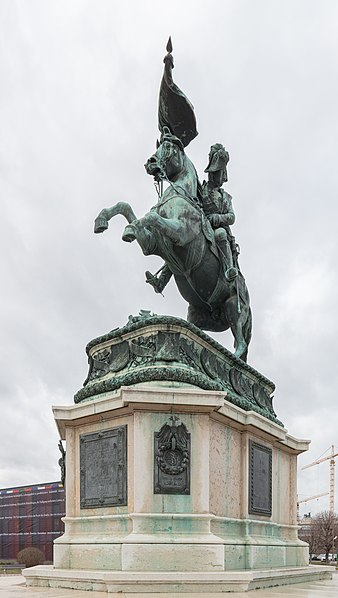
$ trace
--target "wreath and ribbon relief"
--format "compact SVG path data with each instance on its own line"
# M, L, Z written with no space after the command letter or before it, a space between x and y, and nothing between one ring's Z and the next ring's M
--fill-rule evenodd
M156 461L158 466L162 472L171 475L177 475L184 472L189 465L189 442L190 436L184 424L180 422L179 418L175 415L170 417L171 424L165 423L157 434L158 446L156 454Z

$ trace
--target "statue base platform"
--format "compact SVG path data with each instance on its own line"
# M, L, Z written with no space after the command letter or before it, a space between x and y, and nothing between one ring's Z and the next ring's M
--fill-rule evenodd
M65 533L54 542L54 566L39 566L24 570L27 585L119 592L174 593L212 593L247 590L323 578L332 575L325 567L308 567L308 545L298 539L297 510L297 455L308 449L309 441L293 438L278 421L272 409L269 391L272 383L224 350L205 335L176 323L142 321L118 336L113 333L89 344L90 371L94 372L98 362L104 364L99 377L90 375L84 390L89 396L77 395L78 402L74 405L52 408L61 439L66 440L66 502ZM197 383L221 385L215 389L197 387ZM133 385L121 386L120 382L133 375ZM192 377L198 366L200 375ZM265 417L260 410L266 411L270 417ZM165 381L162 373L169 370ZM255 399L264 403L264 410Z
M328 567L316 566L309 566L301 568L295 568L258 571L240 571L199 573L195 572L129 572L69 570L58 569L43 565L24 570L27 586L73 589L91 591L100 591L121 596L127 593L141 595L156 594L156 598L166 598L170 593L174 595L183 594L196 596L196 594L210 598L220 593L231 592L246 592L251 590L291 584L311 582L332 578L332 573Z

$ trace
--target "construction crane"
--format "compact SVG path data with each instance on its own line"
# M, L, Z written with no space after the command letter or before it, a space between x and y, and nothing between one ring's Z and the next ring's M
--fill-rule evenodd
M320 494L318 494L304 499L298 500L297 498L297 518L298 522L300 520L299 511L299 506L302 502L303 503L325 496L329 494L329 492L325 492Z
M327 460L330 460L330 478L329 497L329 501L330 505L329 509L331 513L334 513L334 493L335 487L334 489L335 483L334 485L335 479L335 459L338 455L338 453L334 453L335 449L334 445L331 445L331 451L330 455L321 458L308 465L302 467L302 470L306 469L315 465L317 465Z

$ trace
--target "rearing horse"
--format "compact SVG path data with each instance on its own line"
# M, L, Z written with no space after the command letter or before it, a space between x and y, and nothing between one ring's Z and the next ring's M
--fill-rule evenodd
M243 277L240 271L235 281L228 281L225 276L223 267L214 238L214 232L203 211L198 198L198 178L194 166L185 153L181 141L172 135L164 135L161 143L156 152L147 162L145 166L147 172L155 177L157 181L165 179L169 184L156 206L141 218L137 219L130 205L124 202L120 202L110 208L102 209L95 222L95 232L103 232L108 226L108 221L117 214L124 215L128 222L121 238L127 242L137 241L145 255L158 255L164 259L170 276L174 276L179 292L189 304L187 320L203 330L221 332L230 328L234 337L235 355L245 361L251 336L251 314L248 291Z

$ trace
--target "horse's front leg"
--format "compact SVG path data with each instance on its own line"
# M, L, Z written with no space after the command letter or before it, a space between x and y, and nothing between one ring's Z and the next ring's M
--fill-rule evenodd
M133 242L134 240L138 240L145 235L151 234L148 227L155 226L155 221L156 223L158 214L154 211L151 211L144 216L140 219L136 219L128 224L125 228L122 237L123 240L127 242Z
M140 246L144 255L150 255L154 253L156 244L156 240L153 232L147 228L143 225L143 219L139 220L135 220L126 226L122 235L123 241L131 243L136 240Z
M178 218L165 218L161 216L154 210L153 210L140 219L133 222L125 228L123 235L123 240L130 242L137 238L141 231L143 230L155 228L164 236L171 240L173 244L183 246L190 242L197 235L199 231L196 225L195 219L191 219L188 227L186 221Z
M101 233L105 231L108 227L108 223L111 218L117 215L123 215L127 220L130 223L136 220L136 216L133 210L129 204L125 202L120 202L109 208L105 208L100 212L95 220L94 231L96 233Z

